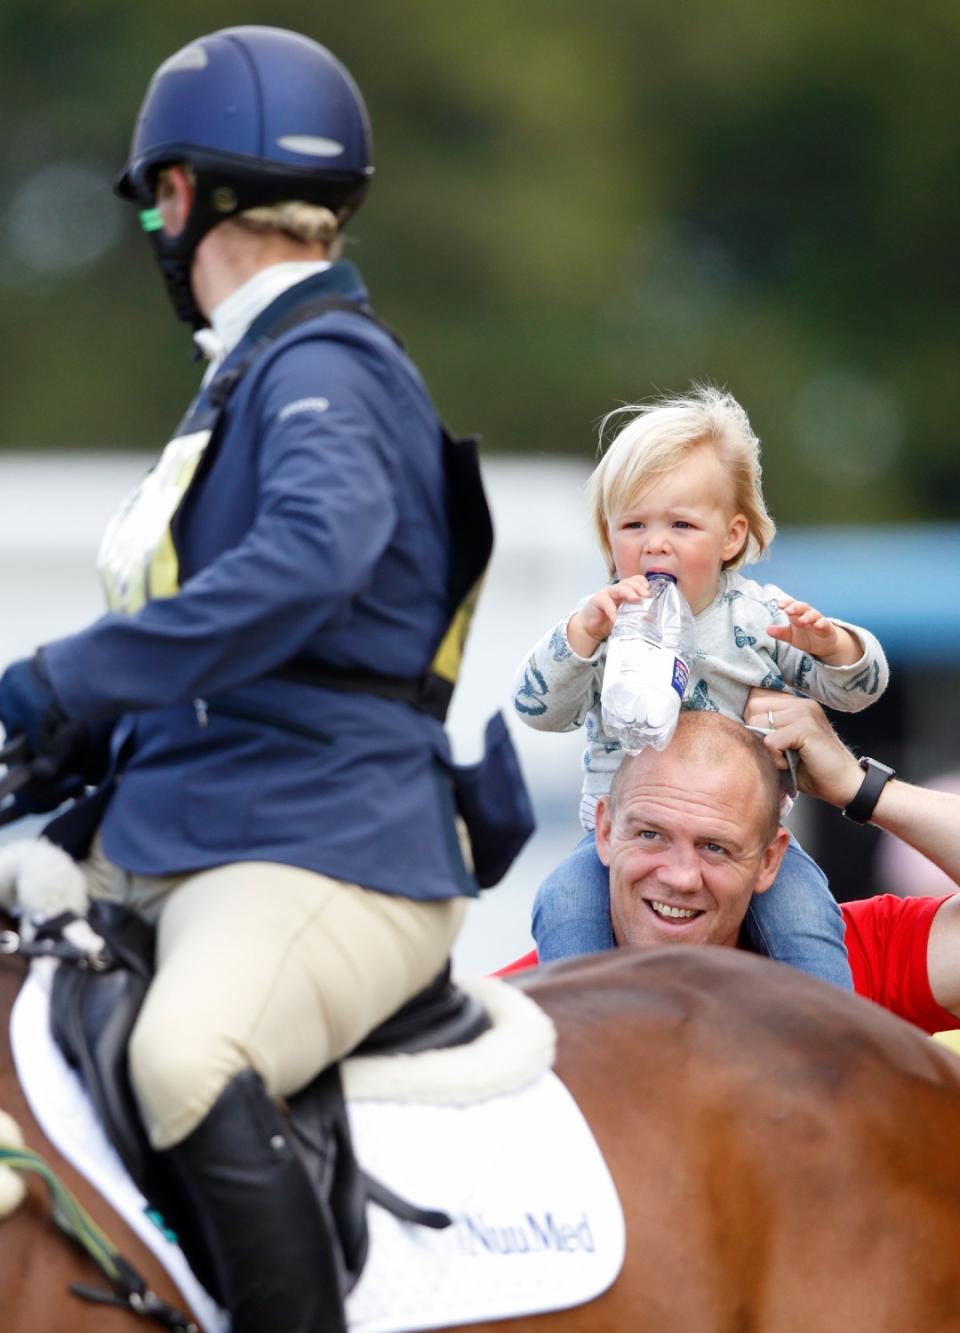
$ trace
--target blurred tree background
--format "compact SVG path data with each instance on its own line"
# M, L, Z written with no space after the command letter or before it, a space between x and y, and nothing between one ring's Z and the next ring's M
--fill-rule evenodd
M0 15L2 138L0 145L0 448L160 448L198 381L186 327L175 324L133 211L110 194L148 78L161 59L203 31L263 20L300 30L328 44L349 66L366 94L373 121L377 172L367 205L349 227L349 256L363 268L380 314L402 333L453 427L481 430L487 451L593 456L597 419L612 406L705 379L726 384L745 404L765 445L767 499L780 522L956 517L960 202L960 119L954 112L960 9L934 0L879 7L871 0L779 6L748 0L661 5L649 0L487 0L480 6L433 0L354 0L340 7L274 0L268 12L243 0L122 5L119 0L9 0Z

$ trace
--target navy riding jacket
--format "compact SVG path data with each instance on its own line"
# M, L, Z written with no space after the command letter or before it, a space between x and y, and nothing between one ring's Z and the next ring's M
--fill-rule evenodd
M106 855L128 871L159 876L242 860L279 861L416 899L438 899L475 891L455 838L448 741L440 723L404 702L292 681L276 674L293 659L412 678L426 669L447 626L446 594L450 552L440 424L420 375L385 331L360 316L333 310L298 325L269 345L241 378L172 526L180 577L176 595L155 597L134 613L110 612L84 630L46 645L43 656L55 693L69 717L88 721L117 716L112 745L116 773L100 826ZM339 264L287 291L260 316L221 368L227 370L283 311L328 294L364 302L367 294L351 265ZM179 437L193 432L211 405L203 388L177 431Z

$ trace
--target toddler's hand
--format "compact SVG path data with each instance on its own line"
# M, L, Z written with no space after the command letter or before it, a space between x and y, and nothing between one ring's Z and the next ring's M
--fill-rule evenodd
M590 597L568 622L567 635L570 645L579 656L590 657L595 652L597 645L608 637L613 627L619 606L625 602L634 602L650 596L649 584L643 575L635 575L600 589Z
M768 630L770 637L791 643L795 648L829 664L838 664L857 661L862 650L857 640L843 627L837 625L808 604L785 596L777 603L790 622L785 625L771 625Z

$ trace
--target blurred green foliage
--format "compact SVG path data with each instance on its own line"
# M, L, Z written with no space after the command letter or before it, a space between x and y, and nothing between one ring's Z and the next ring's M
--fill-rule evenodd
M274 0L267 20L324 40L349 66L366 94L374 126L377 174L367 205L350 226L350 254L368 277L379 313L402 333L453 427L481 430L487 450L593 455L598 418L610 407L704 379L726 384L746 406L764 443L767 499L779 521L875 520L957 515L958 269L954 252L960 232L960 120L954 112L960 8L928 0L897 8L862 0L776 7L749 0L662 5L650 0L487 0L480 6L440 0L356 0L338 7ZM241 0L123 6L119 0L47 0L42 8L11 0L0 14L2 139L0 183L0 444L7 447L159 448L197 383L186 328L175 323L132 212L108 194L149 76L161 59L204 30L265 19L263 7Z

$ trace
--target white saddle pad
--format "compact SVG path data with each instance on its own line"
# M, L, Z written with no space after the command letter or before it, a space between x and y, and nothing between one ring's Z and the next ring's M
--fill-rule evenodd
M464 1106L348 1100L356 1156L364 1168L411 1202L449 1212L455 1224L440 1233L402 1222L373 1205L368 1208L370 1255L361 1279L347 1303L351 1333L402 1333L567 1308L597 1297L614 1282L622 1266L625 1247L624 1219L615 1188L587 1124L563 1084L547 1070L526 1087ZM11 1044L21 1086L44 1133L113 1205L164 1265L208 1333L228 1333L228 1320L195 1279L184 1258L147 1215L147 1205L106 1140L79 1081L50 1038L48 1020L50 972L45 964L34 966L16 1002L11 1019ZM418 1059L438 1062L437 1052L423 1057L398 1057L413 1069ZM462 1062L464 1051L450 1053Z

